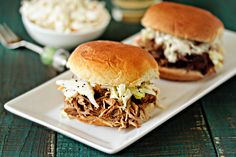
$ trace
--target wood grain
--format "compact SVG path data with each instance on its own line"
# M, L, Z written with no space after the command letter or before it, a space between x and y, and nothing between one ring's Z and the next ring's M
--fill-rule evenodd
M41 63L38 55L31 52L25 49L9 50L5 48L0 45L0 156L54 156L55 152L55 133L52 131L29 121L21 118L10 113L3 109L3 105L9 100L33 88L49 79L56 75L54 70L43 65ZM0 23L6 23L19 35L25 39L32 41L27 34L24 29L20 18L18 10L19 10L20 1L15 0L11 0L6 3L1 2L0 9Z
M204 110L207 121L210 127L210 131L212 136L212 140L214 144L214 146L217 152L218 156L236 156L236 108L235 110L236 102L236 77L234 77L227 82L222 85L208 95L203 98L202 101L202 106Z

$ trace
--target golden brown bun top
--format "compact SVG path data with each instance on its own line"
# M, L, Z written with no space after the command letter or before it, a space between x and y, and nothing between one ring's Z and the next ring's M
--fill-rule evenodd
M162 2L157 4L150 7L146 12L142 20L143 26L151 28L155 30L173 35L179 37L186 39L198 41L203 42L211 42L219 35L224 31L224 27L221 21L215 16L208 11L196 7L170 2Z
M159 77L158 66L155 60L149 53L142 49L137 47L117 42L107 41L93 41L82 44L76 48L69 58L67 66L69 67L71 71L81 79L93 83L104 85L109 85L116 86L121 84L125 84L131 86L136 86L140 84L145 81L149 81Z

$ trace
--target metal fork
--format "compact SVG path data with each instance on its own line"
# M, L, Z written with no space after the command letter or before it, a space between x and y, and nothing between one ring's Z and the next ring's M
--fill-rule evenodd
M10 49L15 49L21 47L25 47L33 51L39 53L37 54L42 54L43 52L43 48L40 47L36 45L21 39L5 24L1 25L0 23L0 35L1 43L6 47Z
M39 54L43 63L47 65L52 65L55 69L59 71L63 71L65 68L66 63L69 56L69 52L63 49L59 49L51 48L47 47L43 48L37 45L31 43L27 41L21 39L5 24L0 24L0 41L2 45L10 49L16 49L20 47L24 47L29 49Z

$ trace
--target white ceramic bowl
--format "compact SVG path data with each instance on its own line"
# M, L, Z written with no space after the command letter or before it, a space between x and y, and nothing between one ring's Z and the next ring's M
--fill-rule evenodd
M103 20L106 21L100 25L92 30L88 30L84 31L68 33L62 33L54 31L49 29L43 28L33 23L29 20L26 17L22 16L22 20L28 34L37 42L45 46L48 46L57 48L61 48L70 49L75 47L79 45L78 44L95 39L102 35L105 30L107 27L110 21L110 16L108 12L107 13L107 17L103 17L107 20Z

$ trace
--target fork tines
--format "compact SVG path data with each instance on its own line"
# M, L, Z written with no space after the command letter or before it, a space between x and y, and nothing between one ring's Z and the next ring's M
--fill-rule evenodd
M14 42L19 41L19 39L15 33L4 23L5 24L0 24L0 37L1 41L3 44L6 43L10 43Z

